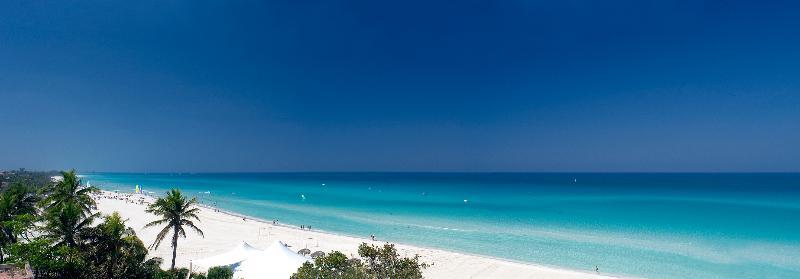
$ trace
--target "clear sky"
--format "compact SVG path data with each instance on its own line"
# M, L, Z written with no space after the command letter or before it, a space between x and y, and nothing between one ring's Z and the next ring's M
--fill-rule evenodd
M800 7L797 1L540 1L536 0L456 1L349 1L345 0L227 1L50 1L8 0L0 3L0 168L75 169L86 171L664 171L800 171Z

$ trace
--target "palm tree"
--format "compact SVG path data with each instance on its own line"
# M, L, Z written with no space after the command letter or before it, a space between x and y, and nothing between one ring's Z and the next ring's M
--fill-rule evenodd
M99 214L97 213L86 215L78 205L71 203L66 203L56 208L59 210L50 212L46 215L45 230L45 236L58 241L55 246L64 245L70 247L76 247L79 239L79 235L88 228Z
M86 249L91 260L98 265L98 272L104 272L104 276L97 274L99 278L130 278L141 277L134 275L143 271L142 265L145 261L147 254L147 249L137 236L132 228L126 226L125 222L118 212L114 212L110 215L104 217L104 221L95 227L89 229L84 233L83 237L89 241Z
M0 262L4 262L4 251L9 244L17 243L19 236L25 237L27 228L34 224L34 218L37 214L36 204L38 199L33 190L21 183L14 182L10 187L0 194Z
M45 212L45 230L46 236L58 241L56 245L65 245L71 247L77 246L80 233L90 226L98 214L92 212L92 207L96 205L90 194L99 190L97 188L83 185L81 181L77 176L74 170L67 172L61 171L62 179L45 189L47 195L42 201Z
M56 212L67 203L73 204L81 210L81 215L86 216L90 214L95 203L94 199L89 194L99 191L96 187L82 185L81 181L76 174L74 169L68 172L62 171L61 174L63 179L54 184L46 190L48 195L43 201L45 210Z
M146 224L145 228L166 224L158 234L155 241L151 246L152 249L157 249L162 241L171 230L172 232L172 258L171 269L175 269L175 262L178 237L186 237L184 225L190 228L203 237L203 232L193 223L191 219L199 221L199 217L195 214L200 210L194 205L198 204L196 198L187 199L178 189L173 189L168 192L166 197L160 198L148 207L147 212L152 213L161 217L161 219Z

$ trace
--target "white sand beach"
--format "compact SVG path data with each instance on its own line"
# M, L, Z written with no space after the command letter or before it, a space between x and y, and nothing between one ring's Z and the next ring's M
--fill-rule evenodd
M383 244L381 240L373 241L366 237L360 238L338 235L325 232L302 230L292 227L273 224L239 216L203 207L199 215L201 221L198 226L204 231L205 238L187 230L187 238L179 239L176 264L180 267L189 267L190 260L195 260L222 253L232 248L241 241L245 241L258 248L262 249L275 240L280 240L289 245L292 250L307 248L313 251L327 252L337 250L349 255L357 255L357 247L360 243ZM402 256L420 255L422 261L432 265L424 271L425 278L502 278L506 279L519 278L610 278L611 276L594 273L588 266L585 272L535 265L518 263L491 258L407 245L397 244L396 248ZM155 216L145 212L146 204L151 202L153 198L130 194L120 194L105 191L96 199L99 212L109 214L116 211L128 219L127 224L134 229L146 245L150 245L158 232L159 228L143 228L147 222L155 220ZM168 239L157 250L151 251L151 255L164 258L164 266L168 267L171 256L171 249Z

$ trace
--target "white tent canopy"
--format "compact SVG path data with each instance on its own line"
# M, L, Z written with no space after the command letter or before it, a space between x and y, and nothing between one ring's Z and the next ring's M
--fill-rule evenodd
M234 270L234 278L259 279L286 279L296 272L301 265L310 259L299 255L289 249L281 241L276 241L264 251L255 254L240 263Z
M212 267L219 266L233 266L257 254L263 253L263 251L256 248L243 241L233 249L227 252L206 258L194 261L193 264L199 267L202 272Z

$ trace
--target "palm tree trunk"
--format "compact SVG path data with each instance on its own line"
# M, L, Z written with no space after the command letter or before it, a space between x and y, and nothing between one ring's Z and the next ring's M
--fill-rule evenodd
M112 256L112 260L113 259L110 263L107 263L107 278L114 278L113 274L113 270L116 265L116 261L114 256Z
M175 263L177 246L178 236L178 229L176 226L174 229L174 232L172 240L172 249L173 247L172 256L171 269L174 270L175 268Z

